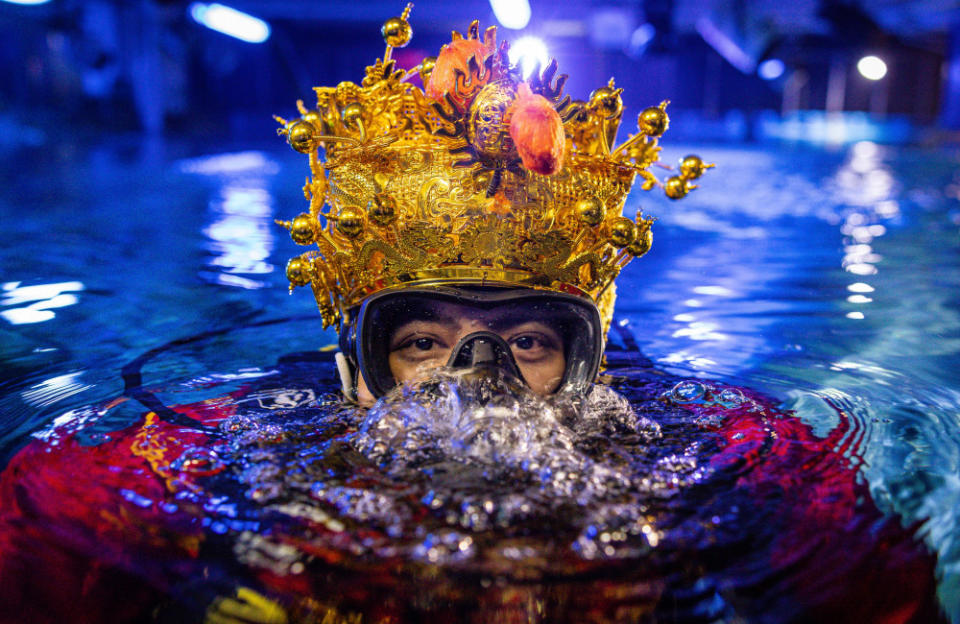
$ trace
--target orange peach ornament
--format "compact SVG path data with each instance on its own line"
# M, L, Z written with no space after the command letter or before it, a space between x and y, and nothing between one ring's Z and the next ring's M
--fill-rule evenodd
M510 119L510 134L525 168L541 175L551 175L562 168L564 159L565 139L562 121L559 115L547 99L540 95L534 94L526 83L521 83L518 88L516 98L513 104Z

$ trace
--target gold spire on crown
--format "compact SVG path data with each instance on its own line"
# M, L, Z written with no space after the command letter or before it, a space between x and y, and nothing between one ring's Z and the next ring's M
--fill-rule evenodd
M582 103L561 94L566 75L557 76L556 60L526 79L509 63L506 42L497 47L495 26L485 30L482 40L475 20L464 36L457 32L438 58L428 58L409 72L395 67L391 50L407 45L412 36L408 5L401 16L388 20L381 30L387 47L383 57L367 68L360 85L343 81L335 87L316 87L316 108L308 109L298 100L299 118L289 121L276 117L291 147L309 157L310 175L303 189L311 208L284 224L296 243L317 248L290 260L286 268L291 287L311 284L325 327L338 324L348 310L382 288L451 282L519 286L579 294L595 300L607 327L612 316L615 278L629 261L646 253L652 244L651 220L638 211L636 221L622 215L623 205L637 174L645 191L660 185L673 200L687 195L705 169L713 166L692 155L682 159L678 173L662 183L648 170L659 158L658 138L668 128L667 100L640 113L637 134L614 146L624 104L612 79ZM551 110L531 113L533 120L554 115L558 147L529 167L524 145L542 146L544 133L526 131L515 103L531 97ZM423 89L406 81L417 72L423 81ZM516 133L527 134L518 147Z

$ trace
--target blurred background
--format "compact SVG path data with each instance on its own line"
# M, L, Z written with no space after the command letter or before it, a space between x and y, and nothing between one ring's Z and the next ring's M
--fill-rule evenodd
M699 139L750 141L772 138L842 142L868 139L883 142L927 140L932 128L942 135L960 126L960 3L942 0L872 0L868 2L829 0L574 0L551 2L532 0L417 0L412 14L413 42L395 55L401 67L410 68L449 40L451 29L464 31L472 18L500 28L500 37L512 40L514 54L530 59L556 57L562 72L571 75L566 92L582 100L613 76L628 95L624 101L640 109L670 97L677 129ZM255 140L274 135L272 114L291 115L296 98L311 100L311 86L361 79L363 68L383 53L379 25L403 10L403 0L330 1L318 0L230 0L222 4L166 0L0 0L0 142L37 144L75 133L133 133Z

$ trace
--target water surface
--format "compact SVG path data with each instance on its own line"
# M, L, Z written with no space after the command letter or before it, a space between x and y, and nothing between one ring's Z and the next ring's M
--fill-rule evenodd
M485 439L478 424L455 438L463 423L416 434L410 446L462 440L430 457L400 460L379 447L370 415L345 413L333 398L336 389L328 355L299 356L335 342L335 334L322 331L308 292L288 296L282 266L298 250L272 221L303 210L301 159L283 150L208 152L172 143L153 150L119 143L15 154L22 167L0 171L0 270L0 441L4 463L55 423L83 422L83 444L109 444L110 434L140 422L147 409L136 397L106 409L125 389L122 368L139 359L143 386L164 405L182 405L258 388L242 399L247 418L218 424L224 470L203 487L228 490L248 519L206 507L207 522L246 557L275 551L254 539L265 508L294 518L320 508L329 520L374 530L383 540L354 555L438 565L483 580L555 577L565 583L594 573L632 582L635 610L678 587L696 587L683 611L693 617L729 619L739 608L724 600L723 579L770 579L777 566L738 557L745 522L760 521L711 493L730 491L730 473L710 468L722 415L703 421L672 394L677 385L702 380L708 397L735 385L767 409L767 396L809 429L812 442L831 441L889 526L907 526L936 556L940 601L955 621L960 621L960 591L957 505L960 495L960 211L956 153L861 143L841 148L697 147L717 167L697 192L678 204L637 193L627 207L657 216L654 251L628 268L621 280L609 381L629 405L610 399L589 424L559 410L550 426L527 427L523 442ZM271 475L271 466L296 464L290 455L314 449L324 467L331 444L347 458L334 474ZM685 572L663 587L660 574L624 573L617 561L644 561L658 571L705 557L711 562L700 586ZM577 467L562 479L525 459L557 456ZM793 469L808 483L837 467L828 460L812 470L781 462L777 474ZM373 484L346 483L361 468L383 476ZM271 433L269 406L292 404ZM449 487L445 497L424 489L431 479ZM697 537L719 535L714 551ZM300 559L277 556L287 572ZM257 461L248 449L254 442L265 449ZM284 430L291 436L284 444L268 442ZM450 596L441 577L435 591ZM871 550L851 543L851 553Z

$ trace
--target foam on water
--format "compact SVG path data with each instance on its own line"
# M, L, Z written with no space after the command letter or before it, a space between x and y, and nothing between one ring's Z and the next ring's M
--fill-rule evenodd
M242 399L245 408L218 426L225 443L216 460L232 466L223 477L245 488L239 505L251 519L268 513L320 522L335 534L313 538L362 557L396 558L474 569L496 568L508 576L563 572L578 562L628 560L647 554L668 538L666 531L677 531L674 541L683 542L689 532L680 517L697 513L676 495L708 479L713 470L705 459L705 440L693 438L665 440L661 425L650 416L684 423L685 431L702 429L680 406L687 400L708 403L721 396L736 408L747 399L729 389L712 389L698 381L698 397L690 397L688 387L663 387L639 405L601 384L582 394L562 393L542 398L507 376L478 375L474 370L440 371L428 379L396 388L367 411L328 401L320 408L256 415L250 402ZM670 506L673 518L660 527L657 513ZM191 454L189 460L211 461L207 456Z
M628 459L607 448L603 457L594 457L586 446L596 437L627 431L638 437L637 442L650 443L661 435L657 424L636 415L624 399L607 388L598 386L584 397L564 393L544 399L507 377L478 376L468 370L441 372L425 382L402 386L378 402L363 419L358 435L352 441L354 447L396 477L410 479L409 471L428 471L440 464L481 471L486 484L509 483L538 491L553 504L570 503L585 505L620 493L633 483Z

